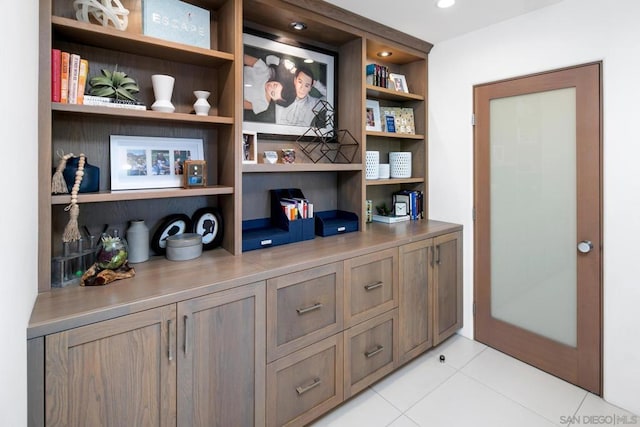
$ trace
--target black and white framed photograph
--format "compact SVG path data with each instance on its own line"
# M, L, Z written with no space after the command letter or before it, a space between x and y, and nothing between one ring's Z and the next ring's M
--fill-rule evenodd
M405 76L400 74L390 73L389 76L389 88L398 91L408 93L408 88Z
M382 126L380 112L380 106L377 100L366 99L365 116L365 123L367 131L382 131Z
M183 183L184 164L185 160L204 160L203 139L152 137L129 136L123 135L110 135L110 144L111 190L123 190L182 187Z
M286 44L272 39L268 35L243 33L244 53L243 90L244 100L243 129L261 134L301 136L312 126L326 133L333 131L323 117L322 104L317 101L325 101L335 107L335 67L336 57L334 53L302 45Z
M242 131L242 164L257 164L257 133L249 131Z

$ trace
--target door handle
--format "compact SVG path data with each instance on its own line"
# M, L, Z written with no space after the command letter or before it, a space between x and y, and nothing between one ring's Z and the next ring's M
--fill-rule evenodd
M582 240L584 241L579 242L577 246L578 251L585 254L590 252L593 248L593 244L591 241L587 240Z

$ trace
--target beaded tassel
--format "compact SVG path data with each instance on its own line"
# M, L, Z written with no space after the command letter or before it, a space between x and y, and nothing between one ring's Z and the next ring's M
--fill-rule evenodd
M54 194L64 194L68 193L68 188L63 176L63 172L66 166L67 160L73 156L73 152L60 157L60 161L52 178L52 185L51 192Z
M86 159L84 154L80 154L80 157L77 170L75 174L75 179L71 194L71 202L65 209L65 211L69 211L70 215L69 221L65 228L62 238L63 242L70 242L79 240L81 237L78 226L79 207L77 203L77 199L80 185L84 175L84 168Z

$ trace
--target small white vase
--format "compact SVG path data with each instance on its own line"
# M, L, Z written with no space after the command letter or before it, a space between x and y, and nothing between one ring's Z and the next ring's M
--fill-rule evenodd
M209 91L198 90L193 92L194 95L197 99L193 105L194 110L197 115L205 116L209 114L208 113L211 107L207 100L210 95Z
M152 104L151 109L155 111L171 113L175 111L175 108L171 101L172 94L175 81L174 77L166 75L151 75L154 94L156 101Z

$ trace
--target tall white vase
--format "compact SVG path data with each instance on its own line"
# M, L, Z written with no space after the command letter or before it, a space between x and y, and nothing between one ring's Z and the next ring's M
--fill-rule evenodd
M210 105L206 99L210 96L210 92L201 90L198 90L193 92L197 99L193 105L194 110L196 115L207 116L210 109Z
M175 81L174 77L167 75L156 75L151 75L154 94L156 101L152 104L151 109L160 112L166 112L170 113L175 111L175 108L171 101L172 94Z

